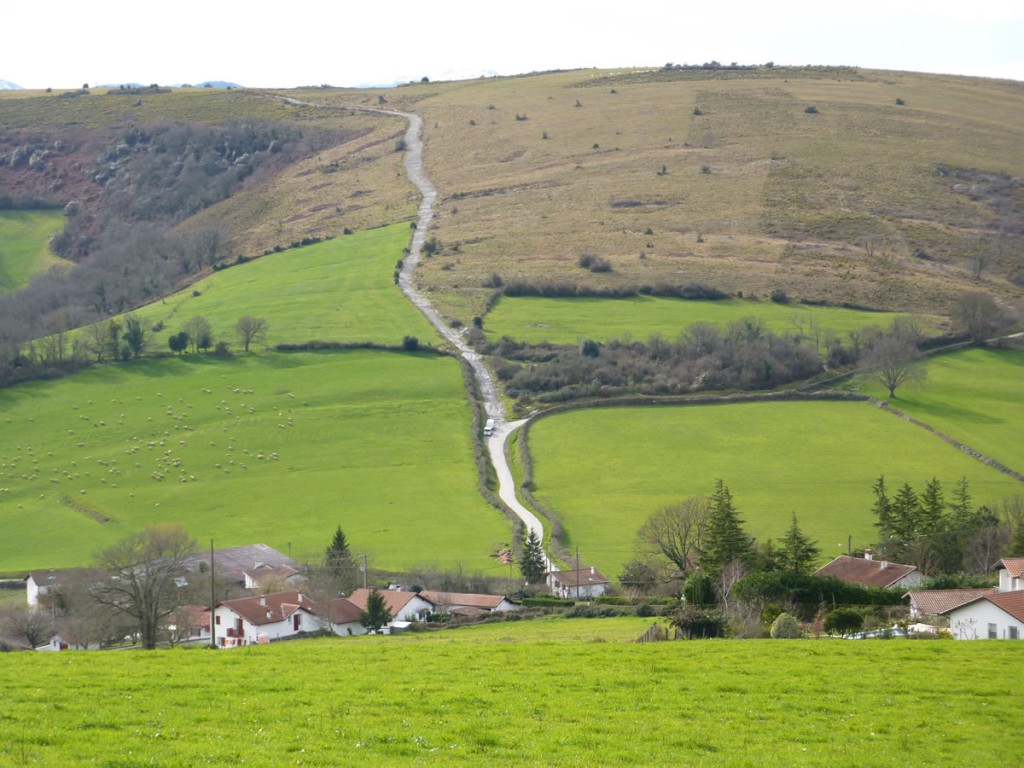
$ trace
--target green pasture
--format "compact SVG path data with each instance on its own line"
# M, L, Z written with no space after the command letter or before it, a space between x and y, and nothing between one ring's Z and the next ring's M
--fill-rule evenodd
M48 239L63 227L61 211L47 210L2 210L0 214L0 293L8 292L24 286L36 274L61 261L48 251Z
M225 651L73 652L11 655L0 668L0 766L280 765L596 765L695 766L971 764L1015 764L1024 715L1008 693L1024 683L1017 647L1012 643L916 641L703 641L632 644L617 636L603 643L602 619L560 620L591 640L530 638L533 621L404 637L371 637L284 643ZM949 685L952 670L969 675L969 684Z
M226 360L198 355L93 368L63 380L26 383L0 392L0 573L88 564L95 551L152 522L180 523L205 547L212 537L220 548L262 542L302 559L319 557L339 523L356 552L369 551L372 566L391 569L430 565L507 573L489 556L510 537L508 522L478 496L471 438L471 418L459 365L449 357L374 351L250 355Z
M1024 472L1024 350L973 349L929 358L927 365L927 378L922 384L897 389L897 398L890 400L892 406L930 425L961 442L1019 472ZM878 399L887 399L887 391L874 381L866 383L865 389Z
M564 526L567 545L579 546L583 560L614 576L632 555L635 533L652 512L696 494L711 494L716 479L721 478L729 488L748 532L761 540L781 538L796 512L802 529L819 543L823 562L847 551L848 535L856 548L875 541L871 486L881 474L895 488L907 481L918 489L935 476L949 489L963 476L967 476L975 503L987 503L1024 492L1023 484L973 459L927 432L865 402L778 402L703 406L589 409L559 414L537 421L528 433L538 500L553 510Z
M323 340L347 343L373 342L399 346L405 335L415 336L424 342L434 342L437 334L422 314L406 300L393 281L393 271L410 239L409 225L392 225L277 253L215 273L182 291L135 311L149 328L163 322L163 331L151 334L150 345L153 350L167 352L167 336L181 330L193 316L204 316L210 321L215 338L226 340L237 350L234 326L243 314L267 319L269 345Z
M673 341L689 326L695 323L722 325L748 317L755 317L764 321L766 328L780 334L801 334L824 345L826 334L830 332L844 338L850 332L871 326L886 327L899 313L861 311L839 308L786 304L740 299L713 301L638 296L625 299L577 298L503 297L487 316L483 327L489 339L496 340L505 336L528 343L576 344L585 339L604 341L615 339L645 340L654 335Z

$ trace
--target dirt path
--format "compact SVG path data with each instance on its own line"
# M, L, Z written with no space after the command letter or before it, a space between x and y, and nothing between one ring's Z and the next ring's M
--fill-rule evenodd
M471 366L483 399L487 416L495 421L495 432L485 442L499 481L498 496L522 521L527 531L535 531L540 540L544 542L544 528L539 518L519 501L516 495L514 478L505 453L508 437L526 421L509 422L493 376L480 357L464 340L463 333L447 325L427 298L417 290L413 282L413 272L421 257L422 249L432 218L437 195L436 190L423 170L422 119L416 114L384 110L366 110L405 118L409 123L405 138L406 149L405 164L410 179L420 191L423 197L419 210L417 225L408 256L404 259L399 278L399 286L406 296L428 319L442 336L450 342Z

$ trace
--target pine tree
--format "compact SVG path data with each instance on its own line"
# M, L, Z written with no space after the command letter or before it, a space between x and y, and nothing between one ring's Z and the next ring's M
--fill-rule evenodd
M523 552L519 562L520 570L524 580L528 584L534 584L542 581L546 570L546 559L541 542L535 530L531 529L528 534Z
M940 530L943 524L945 505L941 484L936 477L927 483L924 491L921 495L919 501L919 510L918 533L924 535L929 535Z
M392 614L386 603L383 595L378 589L374 588L367 597L367 609L361 613L359 619L361 625L371 633L377 632L392 619Z
M334 534L330 545L326 548L325 555L325 562L328 570L337 575L341 575L342 571L347 571L351 565L351 555L349 545L346 537L340 525L339 525Z
M782 537L776 557L783 571L800 574L811 572L820 553L820 548L816 547L817 542L813 541L800 530L795 512L792 517L792 523L786 534Z
M896 547L902 553L909 549L916 538L918 533L918 523L921 514L918 496L909 483L905 483L896 494L892 501L891 536Z
M886 490L884 476L880 476L873 487L873 491L876 498L872 508L877 520L875 524L879 529L880 536L884 539L892 536L892 506Z
M711 500L711 508L705 530L700 560L701 568L713 576L719 575L724 567L735 560L747 565L752 562L754 553L752 539L744 531L742 527L743 521L739 516L734 506L731 493L722 480L718 478Z

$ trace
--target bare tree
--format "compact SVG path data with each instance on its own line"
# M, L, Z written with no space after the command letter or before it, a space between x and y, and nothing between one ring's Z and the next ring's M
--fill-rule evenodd
M187 573L188 556L196 550L196 544L180 526L152 525L141 532L124 538L99 554L97 558L98 564L107 571L109 578L93 586L92 593L97 602L110 607L116 613L131 619L140 634L143 648L155 649L165 619L181 605L181 592Z
M896 388L910 383L924 380L926 373L922 360L923 358L915 342L897 333L887 332L876 339L868 349L863 357L863 368L888 389L890 399L895 397Z
M33 648L39 646L48 641L54 626L51 611L41 609L37 606L18 605L6 608L0 616L0 634L5 634L13 639L21 640Z
M981 342L995 335L1009 323L1006 314L990 295L980 292L972 292L960 296L953 307L952 318L955 327L967 333L974 342Z
M205 317L199 316L195 316L189 320L184 329L188 337L189 343L193 352L210 347L212 344L212 329L210 323Z
M238 337L243 346L245 352L249 352L251 343L262 343L266 341L267 322L265 318L261 318L245 315L240 318L236 324L235 329Z
M639 530L637 536L637 547L644 553L662 555L675 565L680 576L685 576L691 569L700 549L703 533L710 507L708 499L704 495L687 498L682 503L665 507L652 514Z

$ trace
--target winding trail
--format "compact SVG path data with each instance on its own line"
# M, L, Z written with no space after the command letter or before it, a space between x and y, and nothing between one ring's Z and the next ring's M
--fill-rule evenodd
M465 341L461 332L447 325L427 298L416 289L412 278L414 269L419 262L429 226L433 218L433 209L437 195L436 189L423 170L422 118L416 114L385 110L365 110L405 118L409 124L405 137L406 150L405 163L409 178L422 194L416 229L413 236L409 254L404 260L399 277L399 286L408 299L422 312L442 336L454 346L471 367L482 396L487 417L495 421L494 433L487 439L486 446L499 480L498 496L522 521L527 531L535 531L540 541L544 541L543 525L537 516L517 499L513 475L506 456L506 447L509 436L525 423L525 419L512 422L506 421L506 413L493 377L481 358Z

